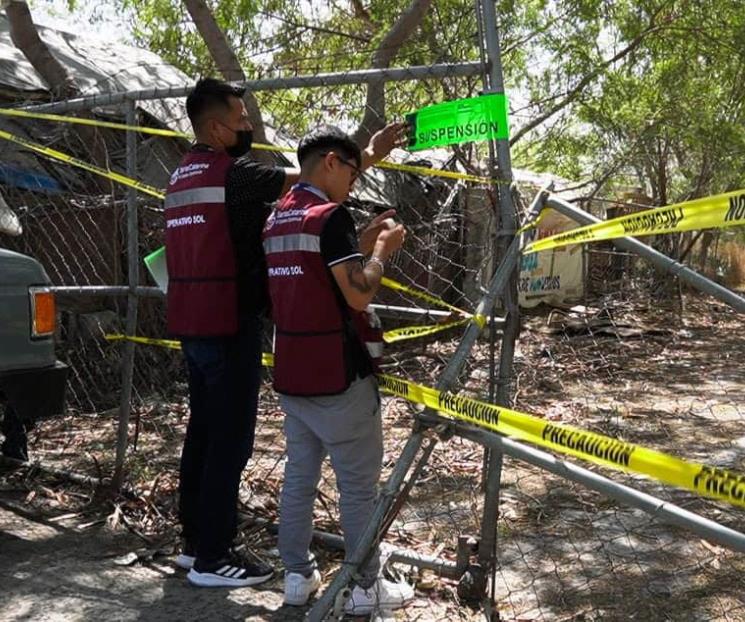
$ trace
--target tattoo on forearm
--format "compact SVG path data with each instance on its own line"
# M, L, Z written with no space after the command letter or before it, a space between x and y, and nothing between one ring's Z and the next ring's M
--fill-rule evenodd
M375 287L376 283L371 283L361 263L353 262L349 262L346 267L350 285L359 292L365 294L369 294Z

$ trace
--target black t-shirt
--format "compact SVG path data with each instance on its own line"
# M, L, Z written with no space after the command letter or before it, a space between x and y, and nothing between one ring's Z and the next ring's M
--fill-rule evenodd
M228 172L225 184L225 196L228 224L235 249L238 275L238 304L239 314L265 312L269 306L269 298L267 280L267 268L261 239L262 231L271 209L271 204L280 198L285 179L285 171L281 168L267 166L251 160L247 156L236 160Z
M354 221L351 215L344 207L340 207L331 214L325 224L320 236L320 245L322 257L329 269L335 265L348 261L362 261L363 255L360 251ZM349 380L353 380L357 376L364 378L372 373L372 367L364 345L350 323L347 327L348 344L347 357L349 367L347 371ZM337 299L342 307L346 309L346 302L332 275L331 279Z
M329 268L339 263L353 259L362 260L363 256L359 249L354 220L348 210L343 207L338 207L329 217L325 224L320 237L320 245L322 257Z

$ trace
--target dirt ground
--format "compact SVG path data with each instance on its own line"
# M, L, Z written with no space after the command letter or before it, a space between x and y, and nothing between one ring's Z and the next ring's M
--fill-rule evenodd
M2 470L0 478L0 620L301 620L305 611L281 606L281 581L277 579L258 589L195 590L171 563L178 541L174 510L178 453L187 414L183 394L178 391L140 404L137 448L129 460L129 496L106 497L90 486L27 468ZM516 354L516 408L672 453L683 458L745 472L745 324L734 313L708 300L691 299L682 317L668 309L630 304L574 312L536 313L527 317ZM583 488L508 458L505 462L498 531L498 570L493 589L502 620L519 621L672 620L745 620L744 556ZM393 545L453 560L458 535L479 534L481 447L456 437L439 445L387 539ZM241 541L278 566L275 537L255 521L275 521L283 458L281 419L272 393L264 393L256 451L241 487L241 510L245 518ZM32 456L48 465L97 478L110 472L115 425L113 414L75 415L42 423L32 434ZM397 620L484 620L484 614L457 602L456 583L397 566L417 587L417 599ZM631 475L593 468L602 474L744 532L744 511ZM405 375L429 383L454 349L455 340L392 352ZM399 399L385 399L386 472L391 468L411 428L411 408ZM325 472L314 519L318 529L339 533L333 477ZM469 363L465 390L483 398L489 348L481 343ZM339 553L319 546L317 552L328 581L340 562Z
M0 582L3 587L0 599L0 619L5 620L32 620L45 622L79 620L163 621L170 620L291 620L302 618L281 608L281 590L276 584L260 590L202 590L197 593L187 586L183 573L165 559L127 565L126 555L140 548L143 543L129 532L107 528L104 520L92 525L39 512L29 513L23 509L23 498L17 503L7 499L13 495L4 491L0 517Z

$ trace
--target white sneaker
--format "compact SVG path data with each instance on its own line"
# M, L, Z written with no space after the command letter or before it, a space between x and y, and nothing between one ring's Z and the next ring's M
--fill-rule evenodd
M299 573L288 573L285 575L284 596L284 604L294 606L302 606L307 603L311 594L318 590L321 584L321 576L318 570L314 570L310 577L306 577Z
M379 578L370 588L366 589L356 585L349 599L345 605L345 613L353 615L368 615L378 609L387 610L394 610L402 607L414 598L414 589L406 583L394 583L385 579Z

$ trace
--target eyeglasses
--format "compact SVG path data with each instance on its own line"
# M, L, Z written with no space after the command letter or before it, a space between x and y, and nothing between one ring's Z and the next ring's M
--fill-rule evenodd
M337 156L342 163L348 166L352 169L353 174L352 175L352 179L355 180L360 177L362 173L362 169L353 163L337 155Z
M352 181L353 181L360 177L362 173L362 169L352 162L342 157L336 152L325 152L320 154L323 156L329 155L327 154L332 153L339 159L339 161L343 164L350 167L353 171L352 176Z

